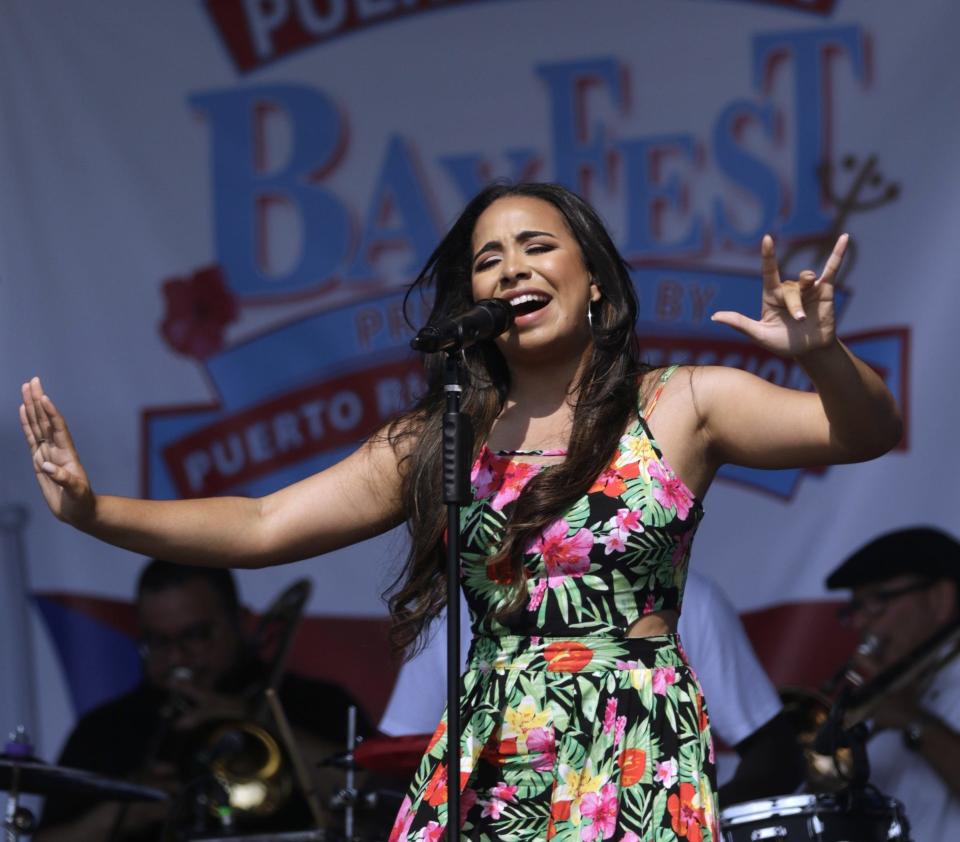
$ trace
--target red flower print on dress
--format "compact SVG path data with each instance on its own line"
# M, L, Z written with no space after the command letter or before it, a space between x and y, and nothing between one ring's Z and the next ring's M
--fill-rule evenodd
M684 782L679 785L679 794L673 793L668 797L667 807L671 817L672 830L680 837L684 837L693 842L702 842L703 837L704 815L703 810L695 806L695 799L697 795L697 789L692 784Z
M624 750L619 756L618 761L621 770L620 783L622 787L629 788L639 782L643 777L646 767L646 754L643 749L636 748Z
M221 268L216 265L199 270L187 278L172 278L163 282L162 289L166 304L166 311L160 327L161 334L172 348L181 353L201 360L220 350L224 343L224 329L238 319L239 307L235 298L227 286Z
M428 803L432 807L436 807L447 802L447 765L442 763L436 767L432 776L425 789L424 796Z
M569 526L565 519L561 518L545 529L537 539L529 544L526 550L529 554L537 553L541 554L548 573L548 584L551 588L559 586L566 576L581 576L589 570L589 554L594 542L594 535L589 529L581 528L573 536L568 536Z
M582 797L580 807L581 817L592 818L592 824L581 826L581 839L585 842L592 842L598 838L605 840L610 839L615 831L618 808L617 790L614 784L609 783L604 785L599 793L589 792Z
M615 464L603 471L588 491L588 494L600 492L609 497L619 497L627 490L626 480L635 478L639 476L639 464L635 462L630 462L618 468Z
M590 648L576 641L559 641L548 644L544 653L548 672L577 672L583 669L593 659L594 651Z
M534 463L510 461L504 473L502 483L491 501L491 507L497 511L501 511L509 503L517 499L525 486L540 470L540 466Z
M658 488L655 484L652 490L654 498L666 509L676 508L678 519L682 521L686 519L693 504L693 496L684 483L673 473L667 471L661 463L654 462L649 465L650 476L660 484Z
M428 754L436 745L446 732L446 720L441 720L432 736L426 749Z

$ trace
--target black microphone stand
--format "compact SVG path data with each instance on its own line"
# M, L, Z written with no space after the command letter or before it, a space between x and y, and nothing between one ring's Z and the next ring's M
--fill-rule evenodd
M459 834L460 731L459 685L460 665L460 593L459 578L460 556L460 506L470 502L469 462L473 448L473 430L469 417L461 412L460 403L465 373L457 349L446 350L443 386L445 402L442 431L443 498L447 508L447 836L448 842L456 842Z

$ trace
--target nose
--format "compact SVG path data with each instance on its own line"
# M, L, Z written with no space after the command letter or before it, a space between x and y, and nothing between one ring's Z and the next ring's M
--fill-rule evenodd
M530 271L526 261L526 256L522 250L518 249L510 249L504 253L501 265L502 278L505 283L515 284L519 281L525 280L530 277Z

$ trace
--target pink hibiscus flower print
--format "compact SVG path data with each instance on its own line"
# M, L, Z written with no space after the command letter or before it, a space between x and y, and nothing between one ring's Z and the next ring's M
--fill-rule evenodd
M484 817L491 817L495 820L500 819L503 808L506 806L505 802L497 798L492 798L484 804L481 815Z
M527 735L526 744L528 752L534 755L530 764L532 769L539 771L549 771L554 767L556 759L556 742L553 727L545 728L533 728ZM513 787L514 793L517 787Z
M491 501L491 506L495 511L500 511L509 503L517 499L525 486L540 470L540 466L534 463L516 462L510 461L507 466L503 476L502 484Z
M626 508L619 508L615 517L606 525L611 529L616 528L625 533L634 532L644 532L644 527L641 521L642 513L642 509L633 510Z
M594 542L594 534L585 528L581 528L573 536L568 536L569 526L562 517L542 532L540 536L527 547L527 553L541 553L548 575L548 587L558 587L566 576L581 576L589 571L589 554Z
M657 763L654 779L662 784L665 788L669 789L673 787L676 782L678 775L678 764L675 758L671 758L665 761Z
M625 715L617 716L615 730L614 743L618 745L621 742L627 726L627 718Z
M605 547L604 555L609 555L614 552L624 552L626 549L625 539L626 535L618 529L615 529L606 535L599 538L599 540Z
M442 825L434 821L430 821L427 825L423 832L423 842L442 842L445 835L446 825Z
M547 589L547 580L543 579L539 579L531 590L527 609L532 612L537 611L542 601L544 595Z
M652 685L654 693L660 695L666 695L667 687L677 682L676 668L672 666L666 667L658 667L653 669Z
M414 814L411 809L412 803L410 797L406 796L401 805L390 834L388 842L399 842L399 840L405 840L414 818Z
M616 698L612 698L607 701L605 711L603 725L603 733L609 733L614 727L616 719L617 708L618 704Z
M687 487L677 476L665 469L661 463L653 462L649 467L650 476L659 483L659 488L655 485L652 490L654 498L665 508L676 508L678 519L682 521L686 519L693 504L693 496Z
M589 792L583 796L580 806L581 816L592 819L591 823L581 827L581 839L585 842L592 842L598 838L605 840L611 838L615 831L618 808L616 788L611 782L602 787L600 793Z
M471 482L475 489L477 497L481 499L489 497L502 485L504 473L508 464L508 460L496 456L488 450L484 449L475 463L471 472Z
M502 781L490 789L490 795L505 802L510 802L514 801L518 787L515 785L508 785Z

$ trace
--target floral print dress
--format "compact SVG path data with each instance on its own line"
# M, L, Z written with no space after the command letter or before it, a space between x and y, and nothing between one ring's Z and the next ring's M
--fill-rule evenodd
M461 510L462 586L470 609L474 639L461 687L460 834L464 840L614 840L618 842L720 842L716 821L714 758L703 695L675 634L631 639L626 632L637 619L653 611L680 608L692 538L702 515L702 505L667 465L645 421L674 368L663 371L658 388L646 410L620 440L616 457L579 501L526 548L530 598L525 608L501 624L492 614L510 592L508 572L485 563L498 546L513 501L544 465L482 448L472 470L473 502ZM395 823L389 842L428 842L445 838L448 781L444 716L431 741Z

